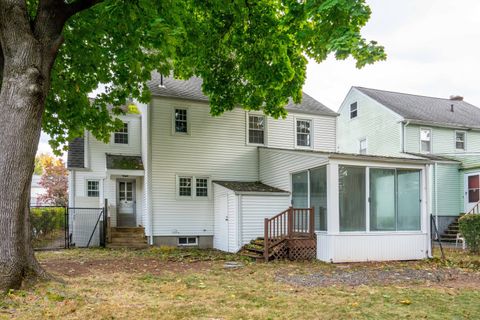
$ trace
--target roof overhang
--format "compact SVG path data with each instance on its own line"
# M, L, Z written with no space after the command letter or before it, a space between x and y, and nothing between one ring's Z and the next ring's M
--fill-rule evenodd
M468 131L472 130L476 131L480 131L480 126L478 127L467 126L459 124L445 123L434 122L415 119L409 119L405 118L402 122L405 123L419 125L429 126L434 127L438 127L454 129Z
M106 172L107 176L111 178L125 178L142 177L145 175L144 170L138 170L118 169L108 169Z

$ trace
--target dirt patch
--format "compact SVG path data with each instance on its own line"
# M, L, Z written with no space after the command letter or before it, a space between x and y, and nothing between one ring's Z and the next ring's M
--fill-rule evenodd
M81 260L80 261L60 259L40 262L47 271L64 276L73 277L83 276L96 273L117 273L148 274L159 275L167 272L172 272L181 273L189 271L201 271L211 268L213 263L204 261L198 262L176 262L162 261L157 259L145 258L136 258L132 259L103 259Z
M416 285L420 284L425 285L432 285L463 288L467 287L472 288L480 288L480 273L463 271L456 269L415 269L411 268L393 269L375 269L357 268L350 270L344 267L340 267L333 270L321 271L303 274L287 273L283 273L279 272L276 276L277 281L297 286L313 287L322 286L332 286L336 285L356 287L362 285Z

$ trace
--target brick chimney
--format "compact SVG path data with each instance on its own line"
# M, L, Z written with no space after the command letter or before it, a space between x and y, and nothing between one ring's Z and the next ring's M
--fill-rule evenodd
M453 101L463 101L463 96L457 95L450 95L449 99Z

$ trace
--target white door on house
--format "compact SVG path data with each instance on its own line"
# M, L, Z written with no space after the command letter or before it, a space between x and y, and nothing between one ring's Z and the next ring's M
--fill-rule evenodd
M470 173L465 175L465 212L469 212L480 200L480 173Z
M215 204L215 238L216 236L215 243L216 243L215 248L225 252L229 252L229 228L228 201L228 197L225 193L225 195L220 196L216 199Z
M135 184L135 180L117 180L117 204L118 202L117 211L117 226L122 227L136 227L136 217Z

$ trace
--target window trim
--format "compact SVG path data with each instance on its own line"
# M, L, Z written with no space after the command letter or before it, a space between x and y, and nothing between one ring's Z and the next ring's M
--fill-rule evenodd
M85 196L89 198L100 198L101 185L100 184L100 179L92 178L86 178L85 181ZM90 196L89 193L89 188L88 183L91 182L97 182L98 186L98 191L97 189L98 195L99 196Z
M352 102L349 107L349 119L352 120L358 118L358 102L356 101L354 102ZM356 113L355 117L352 117L352 106L355 105L355 110L354 110Z
M368 154L368 140L365 136L364 138L359 139L359 154L366 154L364 155ZM365 140L365 153L360 152L362 151L361 145L363 140L364 142Z
M306 150L314 149L314 120L313 118L305 117L294 117L294 145L296 149L308 149ZM297 135L297 122L299 121L309 121L310 123L310 134L309 132L310 138L310 146L302 146L297 144L298 140Z
M125 134L122 132L113 132L112 139L113 144L116 146L130 146L131 140L131 136L130 134L131 130L130 121L121 121L125 124L123 125L127 125L127 137L128 143L119 143L115 142L115 135L118 133Z
M425 127L420 127L419 130L419 147L420 153L430 154L433 153L433 131L431 128ZM430 141L429 139L430 145L430 150L428 151L423 151L422 148L422 130L426 130L430 131Z
M191 127L190 112L190 108L186 106L173 106L171 112L171 131L172 135L185 136L190 136L191 134ZM187 132L177 132L176 130L175 121L176 123L175 112L177 110L185 110L187 119L186 121L187 125Z
M254 112L248 111L250 112L246 112L246 145L259 146L267 146L267 141L268 133L267 135L268 125L268 117L264 114L260 112ZM250 125L249 117L251 116L262 116L264 119L264 127L263 131L264 135L263 139L264 143L263 144L257 143L253 143L249 141L250 136L249 132L250 130L249 123Z
M197 236L179 236L181 237L177 237L177 246L182 247L189 247L198 246L199 244L199 240ZM180 240L181 238L185 238L187 243L185 244L180 244ZM189 243L188 239L193 239L193 238L195 239L195 243Z
M203 199L205 200L210 199L213 191L212 186L212 180L210 176L205 175L183 174L176 174L175 183L175 195L176 199L181 200L195 200L195 199L199 200ZM191 178L191 196L186 196L180 195L180 178ZM207 179L207 196L197 196L197 179Z
M467 149L467 131L463 130L455 130L454 133L454 146L456 151L464 151L464 153ZM463 135L463 140L464 148L457 148L457 133L462 133Z

